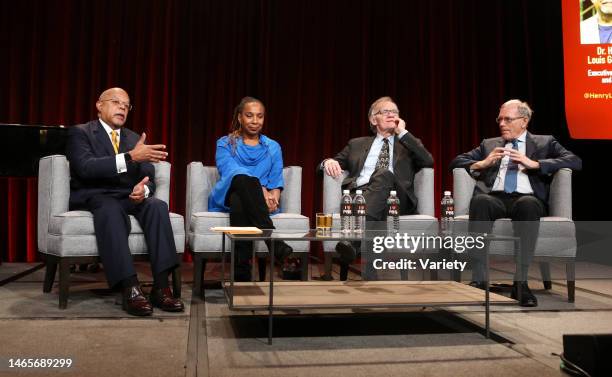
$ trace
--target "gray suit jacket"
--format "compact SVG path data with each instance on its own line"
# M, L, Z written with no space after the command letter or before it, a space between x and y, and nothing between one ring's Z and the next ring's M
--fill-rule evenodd
M528 132L526 136L526 156L531 159L540 163L540 168L536 170L526 170L535 196L541 200L544 204L548 203L549 188L553 173L562 168L568 168L579 171L582 167L581 159L565 148L551 135L535 135ZM489 168L477 171L470 171L470 166L474 163L485 159L495 147L504 147L506 141L501 137L483 139L479 147L458 156L451 162L450 169L459 168L465 168L477 181L473 195L480 193L489 193L494 185L501 164L501 160Z
M415 213L417 206L417 199L414 193L413 185L415 173L423 167L433 167L433 158L423 145L421 141L408 132L401 139L396 136L394 139L393 156L393 165L395 180L395 186L400 202L400 212L402 215ZM351 139L343 150L334 157L339 163L343 170L348 171L349 175L345 179L342 184L342 189L352 189L356 188L356 181L362 170L375 136L368 136ZM322 168L322 164L319 164L319 168Z

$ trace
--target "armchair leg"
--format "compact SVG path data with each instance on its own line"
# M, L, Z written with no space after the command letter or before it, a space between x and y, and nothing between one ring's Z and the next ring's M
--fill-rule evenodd
M49 255L45 256L46 267L45 276L43 286L43 293L47 293L51 292L55 278L57 269L57 257Z
M339 280L342 281L346 281L348 278L349 264L348 264L341 262L340 263L340 273Z
M64 259L60 259L59 265L60 269L59 280L59 309L66 309L68 300L69 293L70 275L70 263Z
M258 267L259 281L264 282L266 279L267 265L266 261L267 262L265 257L258 257L257 259ZM271 271L272 274L275 271Z
M574 261L572 261L566 264L567 285L568 295L568 302L572 303L575 302L575 265Z
M438 274L436 270L431 269L429 270L430 280L433 281L437 281L438 279Z
M301 273L301 280L304 281L308 281L308 277L309 267L308 269L309 256L307 252L301 254L303 254L304 255L300 255Z
M206 261L200 253L194 253L194 265L193 288L193 294L202 296L202 284Z
M542 277L543 285L546 290L550 290L552 287L552 283L550 269L550 264L547 262L540 262L539 265Z
M461 274L462 274L460 270L451 270L451 279L457 282L461 282L462 276L461 278Z
M324 275L322 276L322 280L329 281L333 280L332 273L332 262L333 262L331 253L325 252L324 253Z
M172 272L172 285L174 297L179 298L181 297L181 286L182 282L181 275L181 266L179 263L179 266L173 269Z

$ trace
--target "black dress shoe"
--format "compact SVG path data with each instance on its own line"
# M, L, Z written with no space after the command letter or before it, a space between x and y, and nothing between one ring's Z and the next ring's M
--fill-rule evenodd
M287 257L293 253L293 251L292 247L287 244L286 242L282 241L273 241L275 242L274 247L275 253L275 257L278 261L283 262Z
M350 242L346 241L339 241L335 247L336 252L339 254L341 263L348 264L352 263L356 258L356 250Z
M521 289L521 295L519 305L523 307L535 307L538 305L537 298L533 294L528 286L527 282L515 282L512 288L511 295L512 299L518 300L518 290Z
M301 264L301 259L292 257L293 258L286 258L282 266L282 280L301 280L301 271L302 273Z
M147 316L153 314L153 308L151 304L144 295L141 289L138 285L133 286L129 287L123 289L123 295L122 306L125 311L129 314L137 316Z
M184 311L184 304L180 298L175 298L170 288L166 286L166 288L157 289L153 288L149 297L151 302L155 307L159 308L164 311L173 312L177 312Z
M276 260L281 262L288 256L293 253L293 248L285 242L281 240L274 240L274 256ZM270 251L272 245L270 240L266 240L265 243Z

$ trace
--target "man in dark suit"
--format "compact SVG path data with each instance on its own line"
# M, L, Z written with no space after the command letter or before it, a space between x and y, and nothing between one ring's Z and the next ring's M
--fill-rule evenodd
M489 233L496 219L507 217L512 219L515 234L521 238L521 251L512 291L512 298L521 297L521 306L537 306L537 299L531 292L527 284L528 268L532 258L539 230L539 219L547 213L549 187L553 173L562 168L580 170L582 166L581 159L559 144L552 135L535 135L526 131L533 112L527 103L514 99L503 104L496 119L502 136L483 140L479 147L458 156L451 163L450 168L465 168L477 182L469 208L470 224L470 231L485 233ZM484 261L477 257L473 262L473 281L471 285L482 288L484 284Z
M128 94L121 88L112 88L103 92L96 103L99 119L70 128L67 143L67 157L70 163L71 176L70 210L83 209L93 213L97 245L109 285L122 287L123 307L129 314L142 316L152 314L154 306L166 311L183 311L184 306L181 300L174 297L168 283L169 273L179 265L166 203L152 196L155 190L154 178L155 172L152 163L166 159L165 145L144 145L146 135L139 136L123 126L132 107ZM144 295L139 284L128 244L130 229L129 215L135 216L144 232L155 282L148 300Z
M349 173L342 183L342 189L354 190L361 189L367 203L366 221L374 226L386 220L387 211L386 202L391 190L396 190L400 203L400 215L416 214L417 208L417 200L413 188L415 173L422 168L433 166L433 158L420 141L407 131L405 121L399 117L398 107L390 97L381 97L372 104L368 112L368 119L372 130L376 135L351 139L345 148L333 158L325 159L318 168L334 178L341 175L345 169ZM346 280L349 265L356 257L355 245L346 242L339 242L335 248L341 257L341 280Z

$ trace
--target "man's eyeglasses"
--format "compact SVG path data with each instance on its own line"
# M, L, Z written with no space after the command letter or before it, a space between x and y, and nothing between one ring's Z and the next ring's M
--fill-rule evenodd
M515 118L509 117L497 117L495 120L497 124L502 124L500 123L504 122L507 124L512 122L518 119L522 119L526 117L513 117Z
M399 110L393 109L385 109L384 110L380 110L376 113L373 115L377 115L380 114L384 116L393 115L399 115Z
M114 99L108 99L104 100L99 100L100 102L104 102L108 101L112 103L113 105L117 107L124 106L129 111L133 110L133 105L128 102L118 101L120 100Z

